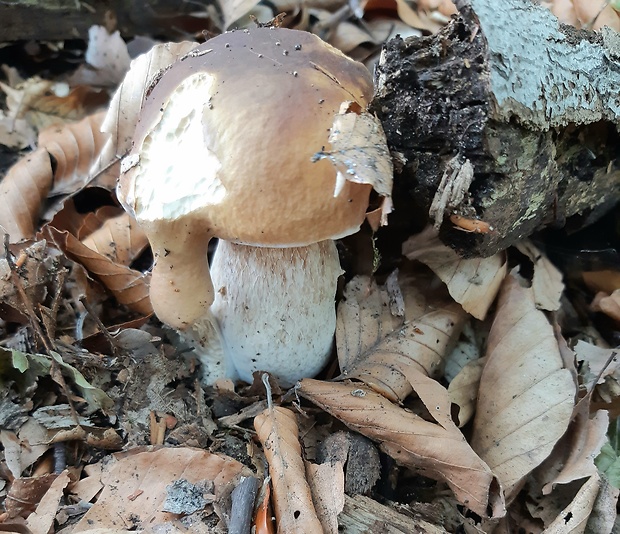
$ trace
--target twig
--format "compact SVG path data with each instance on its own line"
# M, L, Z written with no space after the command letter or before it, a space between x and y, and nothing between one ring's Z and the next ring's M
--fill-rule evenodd
M254 505L259 486L259 480L254 477L243 477L241 481L233 491L231 496L232 502L232 507L229 525L229 534L249 534L251 531L251 523L254 510Z
M102 333L110 344L114 356L118 356L118 347L116 341L105 326L88 302L85 295L81 295L79 298L80 303L84 306L88 313L93 319L96 323Z

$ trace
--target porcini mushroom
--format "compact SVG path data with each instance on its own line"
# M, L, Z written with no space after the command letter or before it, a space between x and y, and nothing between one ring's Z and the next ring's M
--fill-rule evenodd
M194 339L198 349L209 344L208 337L217 330L223 354L203 350L204 379L208 384L223 376L251 381L253 370L271 371L286 386L303 377L315 375L329 359L335 327L334 299L337 279L341 272L334 240L356 232L364 220L372 187L384 198L383 213L389 212L392 171L383 130L375 117L364 111L372 96L373 81L367 69L310 33L278 28L259 28L222 34L201 45L160 73L150 86L141 111L132 151L124 160L117 194L125 207L133 213L149 238L155 258L151 284L151 301L158 318ZM209 273L207 245L214 236L220 239Z

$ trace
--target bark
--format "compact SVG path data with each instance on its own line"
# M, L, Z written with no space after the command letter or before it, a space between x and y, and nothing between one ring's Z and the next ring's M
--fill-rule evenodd
M372 107L383 123L396 162L394 226L406 232L434 213L442 240L466 256L494 254L546 225L563 225L568 217L580 216L579 224L590 223L615 205L620 197L620 36L607 28L599 34L561 25L550 12L526 0L506 0L500 3L489 0L456 0L460 14L436 36L392 40L385 45L378 69L378 91ZM448 217L453 214L485 221L494 228L484 233L469 233L455 229Z

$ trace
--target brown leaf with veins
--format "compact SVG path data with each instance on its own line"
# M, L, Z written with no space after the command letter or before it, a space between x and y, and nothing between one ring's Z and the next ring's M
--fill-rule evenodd
M143 315L152 314L152 308L149 297L149 276L128 266L141 254L148 244L144 234L135 221L120 208L105 206L93 213L82 215L77 212L72 200L67 200L63 209L57 213L53 220L44 227L42 234L52 241L66 256L80 264L114 296L118 302Z
M98 132L104 115L100 113L87 117L80 122L59 127L53 127L42 132L39 137L39 148L21 159L11 168L0 182L0 200L6 208L0 211L0 230L9 234L11 242L16 242L33 237L36 231L43 201L50 195L73 192L85 185L90 177L90 167L97 158L108 135ZM52 165L54 161L54 171Z
M536 302L537 308L549 311L556 311L560 309L560 301L564 288L563 277L561 271L550 262L546 255L534 246L532 242L527 239L515 245L518 250L532 261L534 269L534 273L532 281L532 288Z
M428 266L447 286L451 296L469 313L478 319L483 320L495 299L507 271L506 259L502 252L488 258L482 258L462 259L456 252L439 241L436 233L432 227L427 227L424 231L411 237L403 243L402 252L409 260L417 260Z
M338 306L336 338L337 350L343 378L357 378L391 400L403 401L411 392L411 386L401 369L414 367L428 376L437 376L441 373L443 359L457 340L467 315L458 304L444 300L427 299L416 286L416 280L400 279L404 308L404 317L397 317L390 312L390 295L387 288L380 288L368 277L359 276L352 279L346 287L343 300Z
M447 391L437 382L413 369L406 371L413 383L413 388L424 402L435 421L428 421L411 411L397 406L365 385L354 383L331 383L310 379L302 379L298 392L344 423L350 428L380 443L380 448L400 464L410 468L422 475L446 482L460 502L482 517L500 517L506 513L496 480L490 469L474 452L450 417L450 401Z
M298 436L299 429L297 423L296 416L292 411L282 407L273 407L265 410L255 418L254 424L258 437L263 445L265 455L268 461L273 490L275 511L279 533L322 534L323 530L315 510L309 485L306 478L305 469L301 453L301 447Z
M570 371L564 366L554 331L543 312L537 309L532 290L521 286L516 277L511 275L504 282L500 296L496 316L490 331L486 353L487 361L482 373L472 439L472 447L491 468L502 484L508 502L517 494L525 477L547 457L566 430L572 417L576 391L576 386Z
M196 47L198 43L185 41L180 43L167 43L156 45L148 52L139 56L131 62L130 70L113 96L101 128L103 132L110 134L109 141L105 148L106 152L118 158L124 157L132 146L134 132L145 96L150 84L160 71Z
M104 487L96 502L81 519L74 528L74 532L83 532L99 528L115 528L131 524L140 531L142 527L154 530L167 531L176 527L183 529L183 525L179 515L162 511L171 484L182 479L198 487L209 484L216 503L222 502L239 481L241 476L251 476L250 471L239 462L227 456L214 454L200 449L185 447L163 448L150 452L141 452L137 450L113 455L115 462L109 462L101 473L93 475L103 483Z

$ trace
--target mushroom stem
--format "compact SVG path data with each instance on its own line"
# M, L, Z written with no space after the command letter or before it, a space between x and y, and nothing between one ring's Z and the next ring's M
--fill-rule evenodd
M171 239L163 239L156 234L150 240L155 259L150 286L150 296L154 311L160 320L169 325L180 330L185 330L206 314L213 300L213 290L207 256L209 237L198 236L194 239L180 237L173 233Z
M309 246L289 248L275 248L255 247L220 241L212 262L211 271L215 295L211 311L219 324L225 353L234 366L239 378L251 383L253 371L269 371L285 386L293 385L299 379L316 375L326 364L331 354L336 322L335 306L334 302L338 278L341 272L337 250L333 240L326 240ZM211 383L221 376L204 376L204 382Z

